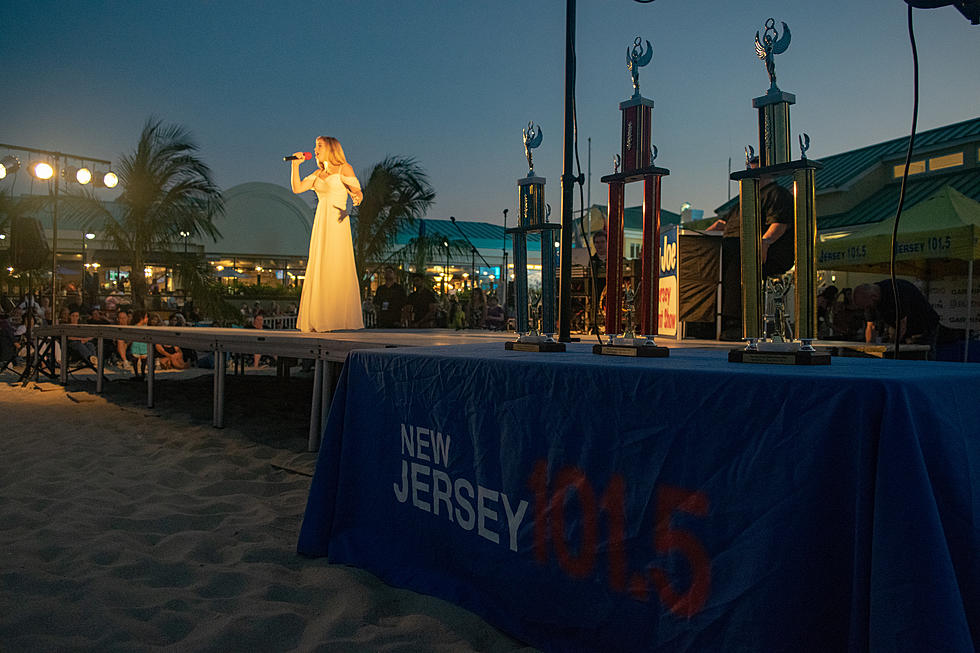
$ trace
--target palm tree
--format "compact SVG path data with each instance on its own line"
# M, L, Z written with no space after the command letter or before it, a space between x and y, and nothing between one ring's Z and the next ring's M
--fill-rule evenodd
M363 281L370 278L372 271L368 267L370 263L377 263L385 259L391 248L400 229L414 224L424 215L434 201L435 192L428 182L427 175L413 157L389 156L374 166L365 186L363 202L352 213L353 240L355 263Z
M88 227L100 227L116 248L130 262L133 302L140 307L145 306L146 286L143 270L151 254L173 251L182 238L180 232L215 239L221 235L212 220L223 212L223 196L213 180L211 170L196 154L198 147L187 130L179 125L164 125L161 120L150 118L143 127L135 151L119 160L118 173L122 192L114 204L119 210L112 212L92 195L73 197L73 216L79 219Z

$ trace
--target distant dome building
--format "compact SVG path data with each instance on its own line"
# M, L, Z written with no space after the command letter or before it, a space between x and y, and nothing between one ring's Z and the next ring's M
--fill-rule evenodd
M265 284L290 282L293 270L299 275L304 270L308 252L314 208L284 186L262 182L249 182L225 190L225 213L214 221L222 236L215 242L205 241L202 245L208 259L216 267L221 266L218 276L234 277L238 275L254 283L260 279Z

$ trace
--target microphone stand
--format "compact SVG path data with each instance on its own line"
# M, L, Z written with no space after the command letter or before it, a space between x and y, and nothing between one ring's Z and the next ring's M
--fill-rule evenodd
M488 268L492 269L492 267L480 253L456 222L455 216L450 216L450 221L456 228L465 241L468 243L471 248L471 269L474 280L477 276L475 273L475 262L476 256L479 256L481 260ZM492 284L492 290L496 285Z

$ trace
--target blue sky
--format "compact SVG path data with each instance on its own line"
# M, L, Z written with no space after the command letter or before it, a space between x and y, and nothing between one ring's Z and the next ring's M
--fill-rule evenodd
M330 2L134 2L19 2L0 14L0 79L4 98L0 142L113 159L133 149L142 124L151 115L189 127L222 188L253 180L288 185L288 167L280 157L297 149L310 150L316 134L338 136L358 173L390 154L414 156L428 172L438 197L428 217L502 221L503 208L515 213L517 178L527 173L520 131L530 119L544 127L544 142L535 155L535 172L548 178L546 193L557 221L560 199L564 72L564 1L343 0ZM663 185L663 207L676 211L685 200L709 214L728 198L727 165L741 166L743 145L758 141L751 99L769 88L764 65L754 55L753 38L768 17L790 24L792 44L775 62L779 87L798 96L792 112L792 131L809 133L812 159L907 134L911 119L912 77L905 4L900 0L658 0L648 5L625 0L578 0L577 95L581 166L586 171L587 137L592 139L591 201L604 204L607 190L598 178L612 171L612 156L619 150L620 103L633 93L624 54L637 35L654 43L654 60L640 72L641 92L655 101L653 137L660 153L656 163L671 170ZM980 31L952 8L915 11L921 82L920 130L980 116ZM639 190L630 188L627 204L640 203ZM22 175L16 191L28 189Z

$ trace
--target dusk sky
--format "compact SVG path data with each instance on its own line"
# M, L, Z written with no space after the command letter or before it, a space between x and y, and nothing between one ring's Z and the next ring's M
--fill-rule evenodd
M515 218L516 180L528 172L520 132L530 119L544 127L544 142L535 155L535 171L546 178L553 222L559 218L564 78L564 2L358 0L327 2L22 2L9 4L0 16L3 101L0 142L116 160L134 148L141 127L150 115L186 126L194 135L221 188L258 180L288 186L289 167L280 157L297 150L311 150L317 134L337 136L359 175L390 153L415 157L427 171L438 197L427 217L501 222L504 208ZM752 39L768 17L789 24L793 43L775 62L779 87L798 96L790 116L793 135L805 131L811 136L811 159L906 135L912 118L912 63L902 0L757 0L660 0L646 5L627 0L578 0L577 95L581 166L587 172L587 138L592 138L591 202L605 204L607 189L599 177L612 172L612 157L619 149L620 103L633 94L624 54L637 35L654 44L654 60L640 72L641 94L655 101L653 139L659 150L657 164L672 170L663 183L663 207L676 212L684 201L710 214L728 198L727 170L742 166L744 145L758 142L751 99L769 88L764 64L756 58ZM920 131L980 116L980 28L949 7L915 12L921 81ZM639 189L630 187L627 205L640 203ZM15 192L29 191L28 176L21 174Z

